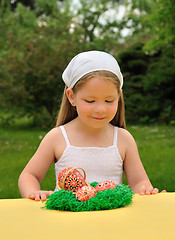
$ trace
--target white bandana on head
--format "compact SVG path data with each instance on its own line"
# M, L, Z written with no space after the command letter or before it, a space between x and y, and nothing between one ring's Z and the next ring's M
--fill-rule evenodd
M86 51L88 52L83 52L75 56L70 62L64 71L62 75L63 80L67 86L67 87L72 88L82 77L88 73L95 71L101 70L105 70L113 73L119 78L120 82L120 88L122 88L123 84L123 77L118 64L115 58L111 55L105 52L101 51Z

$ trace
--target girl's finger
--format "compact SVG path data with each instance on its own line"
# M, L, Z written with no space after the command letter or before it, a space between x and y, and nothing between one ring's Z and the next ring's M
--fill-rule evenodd
M149 187L151 188L146 189L146 195L148 195L152 194L153 190L154 190L153 187Z
M53 191L49 191L49 196L54 193Z
M54 193L53 191L40 191L33 193L28 196L28 198L36 201L41 201L39 200L44 201L45 201L47 197Z
M155 194L159 193L159 190L156 188L154 188L151 193L151 194Z
M40 192L36 192L38 193L35 193L35 201L40 201Z
M47 193L42 193L41 196L41 201L45 201L47 197Z
M144 195L145 193L145 189L146 191L145 186L141 186L139 191L140 195Z
M45 201L47 197L54 193L53 191L45 191L41 193L41 201Z
M34 200L35 200L35 193L33 193L29 195L28 198Z

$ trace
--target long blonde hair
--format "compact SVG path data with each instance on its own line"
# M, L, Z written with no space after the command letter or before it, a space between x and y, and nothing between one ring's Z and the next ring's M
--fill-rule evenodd
M92 78L97 76L102 77L111 81L114 83L118 91L118 94L120 94L120 97L118 101L118 107L117 112L115 116L110 123L115 126L121 127L122 128L126 128L125 119L125 111L124 100L122 91L120 91L120 82L117 76L114 74L108 71L96 71L89 73L82 77L75 85L72 90L73 90L74 93L76 93L86 81ZM67 97L66 91L67 87L66 85L65 87L62 100L62 101L59 112L57 118L56 127L67 123L74 119L78 116L76 109L76 108L71 105Z

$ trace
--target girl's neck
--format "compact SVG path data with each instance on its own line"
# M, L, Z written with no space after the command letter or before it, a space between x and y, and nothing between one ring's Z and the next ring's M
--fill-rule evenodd
M72 121L72 124L71 124L74 129L76 129L76 131L84 132L87 135L100 135L105 133L108 129L109 127L110 129L112 125L110 124L108 124L101 128L100 127L98 128L92 127L84 123L77 117L77 118Z
M80 123L78 117L67 124L65 126L66 130L68 134L68 137L71 143L71 145L81 147L87 146L104 147L108 147L112 145L113 143L113 137L114 129L112 125L110 124L108 124L102 128L92 128L83 124L81 121Z

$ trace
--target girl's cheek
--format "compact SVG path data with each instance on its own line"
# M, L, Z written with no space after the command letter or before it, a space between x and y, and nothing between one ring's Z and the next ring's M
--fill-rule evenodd
M82 102L82 103L78 105L79 110L81 110L83 112L87 112L91 110L92 110L92 106L89 105L91 104L84 102Z
M113 112L117 111L118 107L118 104L114 102L115 103L111 103L108 107L109 111L115 111Z

